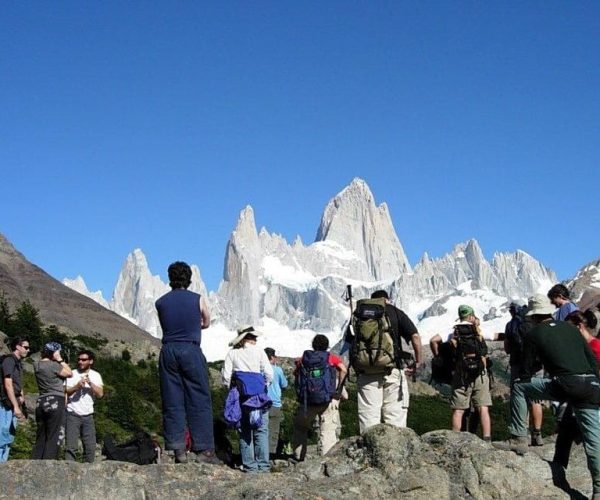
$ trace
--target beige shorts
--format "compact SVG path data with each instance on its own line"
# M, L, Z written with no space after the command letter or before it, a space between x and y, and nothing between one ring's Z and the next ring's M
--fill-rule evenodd
M490 389L490 383L488 374L484 373L483 375L479 376L473 381L465 385L462 384L459 376L455 376L452 386L451 409L465 410L471 407L491 406L492 404Z

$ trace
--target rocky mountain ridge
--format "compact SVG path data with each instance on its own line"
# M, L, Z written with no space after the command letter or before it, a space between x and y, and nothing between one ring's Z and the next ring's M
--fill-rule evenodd
M207 295L215 322L231 330L244 323L262 324L267 318L292 330L305 329L324 332L338 332L348 317L348 307L342 298L348 284L353 285L356 297L366 296L379 287L389 290L396 304L408 312L415 321L445 313L450 298L459 296L468 301L470 291L486 291L490 297L481 300L483 316L492 306L506 314L506 305L512 299L524 299L533 293L549 288L556 280L555 274L527 253L519 250L513 253L495 253L490 263L486 260L477 241L473 239L456 245L452 251L440 258L431 259L427 254L412 268L396 233L386 203L376 205L373 194L363 180L355 179L325 206L314 242L305 246L299 238L291 244L279 235L270 233L264 228L257 230L252 207L248 206L242 210L226 248L223 278L217 291ZM168 287L156 276L152 276L142 251L137 248L125 261L110 304L111 308L156 336L161 336L153 303ZM195 289L205 293L206 289L195 267Z

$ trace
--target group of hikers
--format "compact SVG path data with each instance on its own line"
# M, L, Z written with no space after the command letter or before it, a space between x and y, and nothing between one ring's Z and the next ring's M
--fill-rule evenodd
M47 342L42 349L40 359L34 362L34 371L39 393L36 404L35 417L37 425L36 438L31 455L31 459L58 459L61 442L65 442L65 460L77 460L80 438L83 446L83 460L89 463L94 462L96 451L96 432L94 420L94 399L103 396L103 382L100 374L92 369L95 358L93 351L85 349L79 351L77 357L77 368L73 370L63 358L61 353L62 347L58 342ZM23 369L22 362L30 353L30 344L28 339L16 337L10 340L10 354L2 356L0 367L2 378L0 394L0 463L8 460L11 447L14 441L17 425L27 419L22 376Z
M530 446L543 446L541 401L552 401L559 427L553 464L564 477L572 442L583 442L593 482L594 499L600 500L600 339L596 339L600 303L582 310L570 300L569 290L561 284L553 286L546 295L533 295L526 306L510 303L511 318L501 338L510 357L510 440L492 445L523 455ZM312 339L312 348L295 361L294 382L298 404L293 424L291 461L303 461L306 456L309 430L318 425L318 453L325 455L338 442L341 426L338 405L349 396L344 387L350 367L356 372L359 431L363 433L379 423L406 428L410 396L408 381L424 363L420 335L408 316L392 304L386 290L377 290L367 299L358 300L345 333L340 356L329 352L329 339L320 333ZM188 290L192 274L190 266L178 260L167 268L171 290L155 302L163 333L159 369L165 449L172 451L176 463L197 462L221 464L216 452L210 382L206 360L201 348L201 331L210 325L210 315L204 297ZM273 457L277 457L282 413L282 392L289 384L272 348L263 349L256 344L261 332L249 325L239 328L223 363L221 381L229 390L223 411L225 422L239 431L242 470L247 473L270 472ZM93 461L93 398L102 396L102 378L92 368L94 357L90 351L80 351L77 370L71 370L61 357L59 344L48 343L34 369L40 390L36 411L38 431L32 458L56 458L58 434L66 410L66 458L75 458L78 436L82 437L86 461ZM458 319L445 335L431 337L432 379L450 385L451 426L454 431L473 430L466 417L474 415L484 441L491 441L491 361L476 312L470 305L463 304L458 307ZM23 399L19 364L30 348L26 339L14 339L11 345L12 354L2 359L3 399L0 411L0 460L6 460L16 420L22 419ZM412 347L412 353L403 349L402 341ZM348 367L341 359L348 352Z

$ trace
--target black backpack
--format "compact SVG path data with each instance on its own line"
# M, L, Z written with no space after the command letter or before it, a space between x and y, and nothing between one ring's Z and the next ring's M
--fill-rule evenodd
M159 446L151 437L147 432L140 431L130 440L121 444L115 444L112 436L107 434L104 438L104 443L101 454L105 455L107 460L114 460L135 463L139 465L145 465L157 462Z
M431 363L431 376L430 383L434 382L438 384L445 384L450 385L452 382L455 365L453 347L451 343L447 342L444 342L439 345L438 355L433 357Z
M459 324L454 327L455 353L456 369L460 376L463 383L473 381L485 371L485 358L487 355L487 346L484 340L480 336L475 326L470 324Z
M335 368L329 364L329 353L325 351L316 351L308 350L303 353L301 363L296 372L295 381L295 385L298 401L302 404L306 406L320 405L329 403L332 399L336 392L337 382L337 372Z

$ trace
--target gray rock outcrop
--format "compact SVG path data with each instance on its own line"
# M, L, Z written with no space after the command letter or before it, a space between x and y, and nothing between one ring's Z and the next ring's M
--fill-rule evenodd
M314 458L278 473L247 475L227 467L200 464L139 466L117 462L100 462L91 465L60 461L10 461L0 467L0 498L94 499L99 498L121 498L150 500L162 498L238 498L273 499L277 498L324 499L404 498L417 500L469 498L486 499L507 499L570 498L567 494L553 485L553 473L548 463L533 452L521 457L509 452L499 451L471 434L436 431L419 437L411 430L380 425L371 429L362 437L349 438L337 444L326 457ZM592 483L588 475L585 488L579 494L587 494Z

